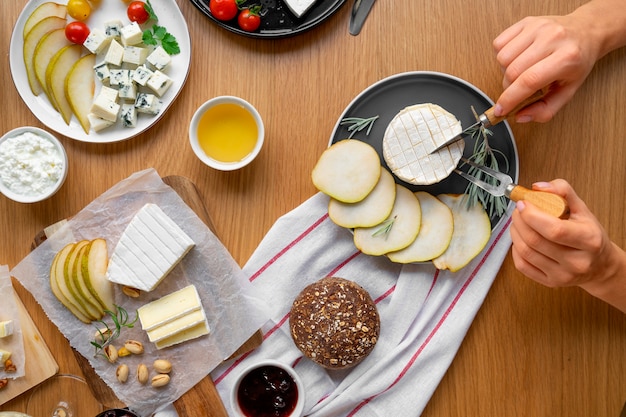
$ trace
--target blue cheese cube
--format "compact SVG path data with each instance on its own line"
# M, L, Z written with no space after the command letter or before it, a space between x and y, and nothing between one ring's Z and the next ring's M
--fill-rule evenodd
M148 88L149 88L154 92L160 97L170 88L173 82L169 77L157 69L150 78L146 84Z
M132 80L139 85L144 86L145 86L147 82L153 74L153 72L148 68L144 65L141 65L136 68L133 74Z
M91 128L96 132L98 132L102 130L115 124L115 122L101 118L90 112L87 116L90 122Z
M110 69L110 85L115 86L127 85L132 83L132 74L131 70L127 69Z
M113 122L115 122L120 109L120 105L115 102L111 100L104 94L99 94L94 101L91 108L91 113L98 117Z
M104 58L104 62L117 66L121 65L124 55L124 47L118 43L115 39L111 39L108 50Z
M121 39L121 30L123 26L123 23L119 20L110 20L112 21L105 22L105 28L104 32L106 36L117 39Z
M107 37L105 33L99 29L95 28L90 33L87 37L83 44L84 47L94 54L98 54L106 49L111 39L110 37Z
M138 112L141 113L156 115L160 112L163 102L156 97L155 95L147 93L138 93L135 102L135 106Z
M94 66L94 72L96 76L101 82L105 82L109 80L110 74L109 68L107 62L103 62Z
M171 58L169 54L164 50L162 46L159 45L147 58L147 61L156 69L161 71L171 62Z
M120 121L121 119L123 127L136 127L137 121L137 110L133 104L129 103L125 103L121 105Z
M124 46L129 46L136 45L142 42L143 33L138 23L136 22L131 22L130 24L122 27L121 32L121 41Z
M135 101L137 93L137 88L135 84L131 82L131 83L127 84L123 84L119 86L119 90L118 94L121 99L131 100Z
M134 46L125 46L123 54L123 62L130 64L139 65L144 64L149 52L147 48Z

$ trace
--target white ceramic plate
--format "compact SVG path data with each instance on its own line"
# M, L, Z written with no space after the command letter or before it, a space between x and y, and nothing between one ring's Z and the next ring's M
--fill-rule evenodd
M151 2L156 15L159 19L158 25L163 26L176 37L181 50L180 54L173 56L170 64L164 71L173 81L173 85L162 98L163 107L160 113L154 116L143 114L138 115L137 126L133 128L122 127L119 123L103 130L86 134L74 116L68 126L59 114L51 105L44 93L34 96L29 86L23 58L23 29L28 16L41 4L49 0L30 0L22 11L14 27L10 45L10 65L13 81L20 95L31 111L42 123L60 134L80 141L98 143L109 143L128 139L141 133L155 124L172 104L184 86L189 71L191 55L191 42L186 22L175 0L162 0ZM106 0L100 2L86 22L89 27L104 30L105 22L118 18L125 24L130 23L126 14L127 3L119 0ZM96 78L96 95L101 84ZM68 22L72 20L68 15Z

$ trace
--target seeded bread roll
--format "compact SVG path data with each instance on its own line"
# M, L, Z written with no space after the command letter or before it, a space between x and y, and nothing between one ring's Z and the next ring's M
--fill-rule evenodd
M377 342L380 330L380 319L374 302L367 292L354 282L342 278L326 277L306 287L297 297L292 305L289 322L292 337L297 347L310 359L328 369L344 369L354 366L364 359L372 350Z

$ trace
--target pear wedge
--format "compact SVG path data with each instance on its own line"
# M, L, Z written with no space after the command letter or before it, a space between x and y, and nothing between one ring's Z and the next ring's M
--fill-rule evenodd
M345 228L368 227L374 226L381 223L389 216L394 204L396 192L395 182L392 175L386 169L382 169L380 177L378 182L372 191L361 201L354 203L344 203L332 198L330 199L328 207L328 213L331 220L336 224Z
M25 39L27 35L34 26L39 22L45 18L53 16L61 18L66 19L67 13L67 9L66 5L53 2L44 2L37 7L29 16L26 21L24 25L23 32L23 38Z
M78 283L76 270L79 266L80 257L89 243L89 240L82 240L77 242L65 261L64 270L64 277L65 283L73 299L81 308L91 320L96 320L102 318L102 311L91 305L83 295Z
M46 70L46 83L51 101L54 101L65 123L69 125L73 113L71 107L65 95L65 79L70 70L80 57L82 50L82 45L72 44L61 49L53 56Z
M34 56L36 48L40 40L48 33L54 30L63 29L66 24L66 19L55 16L51 16L43 19L34 25L32 29L27 34L24 40L23 51L23 55L26 73L32 93L37 96L43 91L42 87L37 79L34 66Z
M451 209L454 221L454 229L452 238L448 247L444 253L433 260L433 264L439 269L447 269L453 272L456 272L465 266L481 252L487 244L491 235L491 225L490 220L482 205L478 203L473 206L468 208L463 194L459 195L445 194L436 196Z
M88 289L104 310L114 311L114 295L112 283L107 279L106 274L108 263L108 253L107 244L104 239L99 238L91 241L83 256L81 265L83 278Z
M84 131L89 135L90 127L90 122L88 116L94 99L95 83L95 77L93 68L97 57L91 53L80 58L72 67L65 80L65 95L75 116L76 116Z
M81 321L85 323L89 323L91 322L90 318L75 305L64 293L61 288L60 283L64 282L63 277L65 261L72 250L75 244L73 243L67 245L57 253L51 265L50 272L50 283L51 291L60 302L76 317Z
M402 185L396 184L396 196L393 208L388 218L382 224L367 228L358 228L354 229L354 240L355 246L365 254L374 255L381 255L400 250L411 244L416 238L420 230L421 222L421 209L419 201L415 194Z
M38 43L34 51L33 60L34 69L36 77L42 88L44 93L45 92L54 108L58 110L56 103L50 93L49 86L47 85L46 72L53 56L62 48L71 44L66 38L64 29L56 29L45 34Z
M378 154L372 146L364 142L353 139L346 139L335 143L326 149L321 155L312 172L312 182L318 190L341 202L348 203L353 203L363 200L372 190L376 185L380 177L382 168Z
M82 247L77 255L72 268L72 280L75 282L77 291L81 297L89 307L90 311L99 319L103 317L105 313L102 307L95 297L91 293L85 281L85 279L82 273L82 265L83 259L86 255L88 247L88 244Z
M422 215L420 231L416 239L407 247L399 251L388 253L387 256L391 261L399 263L407 263L424 262L429 261L441 255L448 247L452 238L454 227L453 217L452 212L449 207L434 196L425 191L420 191L415 193L420 203Z

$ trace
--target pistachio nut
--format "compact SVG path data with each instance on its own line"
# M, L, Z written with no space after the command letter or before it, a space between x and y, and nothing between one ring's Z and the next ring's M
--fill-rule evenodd
M144 348L142 343L138 341L132 340L127 340L124 344L124 348L127 349L130 353L138 355L138 354L142 354L144 352Z
M153 362L153 367L155 371L162 374L166 374L170 372L171 372L172 366L171 362L165 359L158 359Z
M138 366L137 371L137 378L140 383L143 384L147 383L149 376L149 371L146 365L142 363Z
M131 354L131 352L124 346L123 346L119 349L118 350L118 357L123 357L130 356Z
M139 289L127 286L123 286L122 288L122 292L126 295L132 298L138 298L141 294L141 290L139 290Z
M151 381L151 385L154 387L162 387L168 384L170 380L170 376L166 374L158 374L153 377Z
M110 363L115 363L117 360L119 355L117 349L114 345L110 344L104 347L104 352L107 358Z
M120 364L122 365L119 365L116 371L116 376L119 382L124 383L127 381L129 373L129 369L128 365L124 364Z

